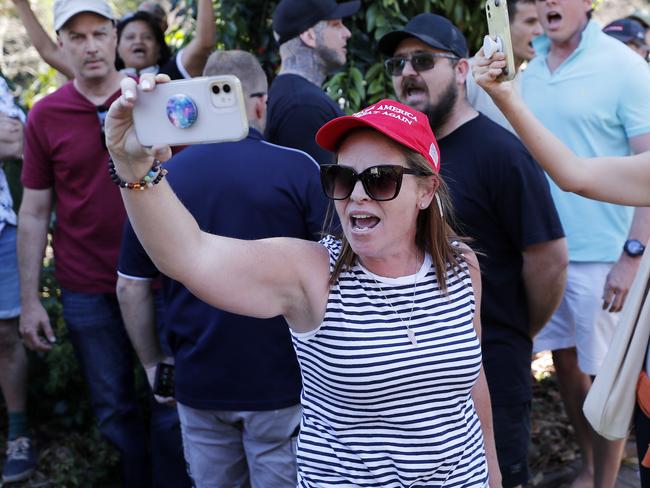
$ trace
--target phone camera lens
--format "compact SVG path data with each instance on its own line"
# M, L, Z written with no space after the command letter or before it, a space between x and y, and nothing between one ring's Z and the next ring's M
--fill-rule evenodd
M228 84L224 84L223 89L224 93L230 93L231 89L230 85Z
M220 87L217 85L213 85L212 88L212 92L217 95L220 93Z

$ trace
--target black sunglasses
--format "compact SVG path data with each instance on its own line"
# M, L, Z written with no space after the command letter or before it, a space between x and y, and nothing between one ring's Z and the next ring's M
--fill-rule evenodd
M435 64L435 58L461 59L452 54L442 53L437 53L423 52L421 53L416 53L409 57L399 56L387 59L384 63L386 69L389 75L394 76L401 76L406 65L406 62L410 62L413 69L417 72L427 71L433 68Z
M379 165L370 167L358 174L352 167L335 164L321 165L320 170L322 187L327 197L334 200L343 200L349 197L353 191L357 181L360 180L367 195L372 199L378 201L388 201L397 197L401 187L403 174L419 175L424 177L425 173L407 168L399 165Z

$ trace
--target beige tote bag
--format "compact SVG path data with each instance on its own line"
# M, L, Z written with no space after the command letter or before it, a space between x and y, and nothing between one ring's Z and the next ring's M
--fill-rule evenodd
M586 398L583 408L584 414L594 430L604 437L611 440L626 438L629 431L636 400L636 387L639 374L644 366L650 335L650 300L647 295L650 282L650 248L644 253L639 269L626 300L614 337L600 370Z

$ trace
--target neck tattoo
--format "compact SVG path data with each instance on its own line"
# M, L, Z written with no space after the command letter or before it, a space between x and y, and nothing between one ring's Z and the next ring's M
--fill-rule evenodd
M418 344L415 332L410 328L410 322L413 314L414 308L417 285L417 281L419 272L419 267L417 267L417 263L420 263L416 254L416 270L414 276L413 291L411 309L409 314L408 321L405 322L398 313L393 306L378 282L373 275L372 277L373 279L391 309L399 319L406 329L407 336L411 343L415 348Z

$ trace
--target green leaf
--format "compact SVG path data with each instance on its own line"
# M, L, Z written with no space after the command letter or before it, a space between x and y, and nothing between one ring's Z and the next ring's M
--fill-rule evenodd
M379 62L374 64L367 70L365 78L367 82L376 78L382 75L384 68L384 67L383 63Z
M376 95L384 92L384 84L382 79L378 78L374 80L373 80L371 84L369 86L367 90L368 95Z
M377 15L377 9L378 11L377 5L373 3L366 11L366 24L367 32L371 32L375 28Z
M360 91L359 88L363 88L363 76L361 72L358 68L354 66L350 68L349 72L352 79L357 90Z
M354 113L355 112L359 110L361 105L361 98L360 94L356 91L351 89L348 93L348 97L350 101L350 106Z

